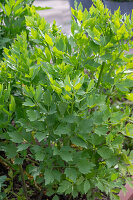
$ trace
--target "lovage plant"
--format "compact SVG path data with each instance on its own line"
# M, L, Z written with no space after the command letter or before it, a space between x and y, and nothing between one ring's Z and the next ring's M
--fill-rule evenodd
M26 32L25 15L29 15L26 5L27 5L31 6L34 1L35 0L2 0L0 3L0 59L2 56L3 48L5 47L9 47L9 46L13 41L14 38L16 38L16 35L21 33L22 29L23 31L25 30Z
M133 116L132 111L133 91L133 74L132 70L133 62L133 55L125 53L133 46L131 39L133 35L133 16L122 16L118 9L113 16L107 8L106 10L100 0L96 0L88 13L86 9L83 13L81 3L72 13L78 19L72 18L71 35L67 37L56 27L55 23L51 26L35 12L34 7L30 8L31 16L26 17L26 24L29 31L29 39L27 42L27 35L24 31L12 45L9 49L4 48L4 60L1 64L0 73L0 134L2 150L5 154L2 159L13 167L15 175L20 173L23 184L24 192L26 200L30 195L26 188L26 184L31 183L48 196L58 199L60 195L68 195L68 199L77 197L82 198L85 194L87 199L92 200L96 198L101 200L105 193L112 199L120 199L117 195L120 190L126 182L130 183L133 172L133 151L128 147L132 144L133 130ZM28 41L33 45L30 47ZM7 198L10 193L8 190Z

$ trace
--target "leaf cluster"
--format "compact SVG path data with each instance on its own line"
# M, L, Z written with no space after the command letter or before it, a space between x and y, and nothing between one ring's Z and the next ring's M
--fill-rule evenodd
M22 30L26 30L25 17L25 15L28 15L27 5L31 6L34 1L32 0L11 0L4 0L0 2L0 58L2 57L3 47L9 47L9 46L13 41L16 37L16 35L21 33Z
M112 199L118 199L117 194L126 182L131 182L130 176L133 175L133 151L128 147L132 144L133 132L133 115L132 111L133 107L133 56L124 52L133 47L131 39L133 35L133 16L121 16L119 9L112 15L108 9L104 7L100 0L96 0L89 11L82 11L81 3L76 10L72 9L72 14L76 17L72 17L71 32L70 36L65 35L57 28L55 21L51 27L43 18L37 14L34 7L28 8L31 15L26 17L26 27L28 31L23 31L9 48L4 48L4 58L0 66L0 135L2 151L5 152L8 161L12 163L18 173L19 173L18 167L26 162L25 178L43 190L45 188L47 196L57 195L52 198L58 199L58 195L63 194L77 197L80 192L81 196L85 194L88 199L101 198L104 192ZM124 145L126 140L128 140L128 146Z

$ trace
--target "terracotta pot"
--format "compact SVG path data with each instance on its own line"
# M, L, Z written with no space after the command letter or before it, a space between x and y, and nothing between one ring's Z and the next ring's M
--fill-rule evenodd
M133 188L132 188L127 184L126 183L125 187L127 190L126 194L124 194L121 190L119 194L120 200L133 200ZM132 176L132 178L133 178L133 177Z

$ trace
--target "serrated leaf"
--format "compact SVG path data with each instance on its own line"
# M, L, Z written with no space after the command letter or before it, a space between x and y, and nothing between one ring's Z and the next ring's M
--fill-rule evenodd
M84 179L84 178L85 177L81 176L77 179L76 183L77 185L81 185L83 183Z
M48 90L44 93L43 97L43 101L44 105L50 106L52 102L52 98L51 94L49 90Z
M99 126L95 129L95 133L100 136L102 135L106 135L106 134L108 131L108 127L106 126Z
M57 191L57 193L61 193L61 194L65 192L71 185L71 183L65 180L63 181L62 181Z
M46 138L48 133L49 132L37 132L35 135L36 139L40 142Z
M68 178L74 182L76 182L77 176L78 174L76 169L72 168L66 168L64 173L65 173L67 178Z
M28 146L29 148L30 144L20 144L22 145L18 145L17 149L17 153L18 152L28 149Z
M52 199L53 200L59 200L59 198L56 194Z
M85 180L84 185L84 189L85 195L87 193L90 188L90 182L87 180Z
M111 149L108 148L110 147L104 146L102 147L97 150L97 151L100 156L104 159L109 159L109 158L113 157L114 154L113 153Z
M58 136L65 135L70 135L70 127L67 125L60 124L54 132L55 135L60 135Z
M34 107L35 105L32 101L31 99L26 99L26 101L22 104L25 106Z
M129 122L126 126L126 134L125 135L129 137L133 138L133 124L129 124Z
M39 102L41 99L43 92L42 87L39 85L36 90L34 98L35 98L36 102Z
M36 110L28 110L26 111L28 116L28 117L30 121L36 121L40 116L39 112Z
M2 147L2 148L6 153L7 156L10 160L10 158L14 158L17 154L17 148L15 144L9 144Z
M60 171L56 170L53 170L52 172L55 180L59 181L60 183L61 175L62 175Z
M68 104L64 102L61 102L58 106L59 111L61 115L65 115L64 114L68 106Z
M51 183L53 183L54 179L54 177L52 173L52 170L48 169L45 169L44 177L45 181L45 185L47 185Z
M12 142L18 143L22 143L23 142L23 138L21 134L18 132L14 132L16 131L12 132L8 132L8 134L10 137Z
M100 136L96 134L92 134L90 138L90 142L94 145L99 145L103 143L105 139L103 136Z
M35 159L39 161L43 161L45 157L45 153L41 151L37 151L39 152L36 152L35 157Z
M73 160L72 157L73 159L72 153L67 151L63 151L63 149L60 153L61 158L65 161L68 162Z
M81 134L89 133L92 129L92 127L93 123L91 119L81 119L78 123L78 124L80 131Z
M71 137L71 142L76 145L84 148L87 148L87 145L85 141L79 137L73 137L72 139Z
M100 125L103 123L103 113L99 111L95 111L93 114L93 120L95 124Z
M7 176L3 175L4 176L0 176L0 194L1 192L2 185L3 186L5 185L3 184L6 180ZM1 194L0 197L1 199ZM2 199L3 199L3 198L2 197Z
M94 167L96 165L86 159L84 157L82 160L81 158L77 164L77 166L80 172L84 174L86 174L90 172L91 172L91 171Z

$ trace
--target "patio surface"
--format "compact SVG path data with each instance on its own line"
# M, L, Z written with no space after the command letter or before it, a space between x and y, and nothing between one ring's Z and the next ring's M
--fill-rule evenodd
M70 34L70 28L71 14L69 2L68 0L36 0L34 3L35 6L47 7L51 7L51 9L37 11L40 15L40 16L45 18L49 23L51 23L55 20L58 26L62 26L63 32L67 34Z

